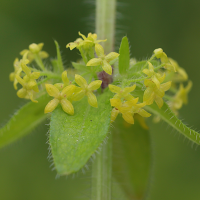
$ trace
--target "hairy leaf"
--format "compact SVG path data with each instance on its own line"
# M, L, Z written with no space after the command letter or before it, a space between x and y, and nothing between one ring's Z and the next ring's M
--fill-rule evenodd
M119 73L121 74L125 74L129 67L130 61L129 45L128 39L125 35L125 37L123 37L121 43L119 51L120 56L119 57Z
M44 95L37 99L39 103L36 103L30 102L25 105L15 113L14 114L10 120L5 126L0 129L0 147L2 147L24 136L29 133L46 118L47 115L44 114L44 108L50 99L50 97L46 95Z
M112 128L113 136L113 172L114 176L118 181L129 199L143 199L146 194L148 185L151 165L150 164L151 155L150 138L149 131L141 127L138 121L136 119L134 125L128 124L123 120L120 115L113 124L114 128Z
M72 117L67 114L59 107L52 113L50 125L50 133L49 140L56 170L61 175L66 175L77 171L84 166L93 153L94 153L103 141L107 135L110 124L111 107L110 105L109 98L113 95L109 92L106 92L98 97L98 108L94 108L89 105L86 97L80 101L74 103L75 113Z

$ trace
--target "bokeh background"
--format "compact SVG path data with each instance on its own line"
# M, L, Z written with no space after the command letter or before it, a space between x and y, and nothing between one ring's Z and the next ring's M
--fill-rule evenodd
M42 0L0 0L0 7L0 124L3 125L12 115L16 109L23 105L24 101L18 98L12 84L8 78L9 74L13 69L13 62L21 50L26 49L30 43L45 42L44 50L48 51L51 57L55 57L56 53L53 40L56 39L59 43L67 66L70 60L75 60L79 57L76 51L71 52L64 47L67 43L76 39L78 31L86 34L90 31L94 31L94 3L83 0L50 0L46 1ZM199 116L200 108L199 100L200 96L199 82L200 76L200 1L192 0L170 0L166 1L152 0L123 0L118 6L117 41L123 36L127 35L131 44L132 55L138 59L143 59L150 56L155 48L162 47L169 56L177 60L181 67L185 68L194 84L189 96L189 104L180 111L180 116L184 121L195 129L200 130ZM89 199L86 194L89 189L89 172L84 173L80 172L74 176L56 178L56 172L51 170L50 163L47 159L48 154L47 135L47 125L41 125L32 133L19 141L0 150L0 200L41 200L45 199L52 200L64 200ZM162 122L152 126L151 130L154 166L154 176L151 181L150 200L200 200L200 148L190 143L166 124ZM120 46L116 42L116 49Z

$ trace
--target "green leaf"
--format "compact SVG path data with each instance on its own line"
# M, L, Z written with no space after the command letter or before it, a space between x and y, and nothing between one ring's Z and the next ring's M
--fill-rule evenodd
M73 67L81 72L89 72L90 70L91 69L84 64L73 62L72 63Z
M122 40L119 51L120 56L119 57L119 73L121 74L125 74L127 71L129 67L130 61L129 45L128 39L126 36L122 38Z
M55 39L54 43L55 42L57 54L57 65L54 65L54 67L56 66L58 67L54 68L55 71L56 72L60 73L64 71L64 68L61 55L59 45L57 41Z
M77 171L84 166L93 153L94 153L103 141L107 135L110 124L111 107L109 100L112 95L109 91L98 97L98 108L94 108L89 105L86 97L80 101L74 103L75 113L72 117L67 114L59 107L52 113L50 125L50 133L49 140L56 170L61 175L66 175Z
M146 194L149 181L150 172L151 164L151 153L150 138L149 131L142 128L136 119L134 125L127 124L120 115L113 124L113 130L112 128L113 138L113 172L114 176L118 181L121 186L129 199L143 199Z
M46 96L48 95L44 95L37 99L39 103L36 103L30 102L26 104L14 114L10 120L5 126L0 129L0 147L2 147L24 136L29 133L47 117L48 116L44 114L44 109L46 105L51 98L52 97Z
M176 130L182 134L186 137L193 142L197 144L200 144L200 134L192 129L191 129L188 127L179 119L177 117L171 110L168 105L164 102L164 104L162 108L160 110L158 107L155 103L149 106L144 107L148 110L148 111L157 115Z
M146 106L145 107L146 110L156 115L157 115L168 124L173 127L173 128L193 142L197 144L200 144L200 134L194 130L186 126L171 110L168 105L164 102L164 103L161 109L159 109L155 102L152 105ZM143 93L143 92L138 90L137 91L137 92L134 91L135 96L138 96L142 101Z

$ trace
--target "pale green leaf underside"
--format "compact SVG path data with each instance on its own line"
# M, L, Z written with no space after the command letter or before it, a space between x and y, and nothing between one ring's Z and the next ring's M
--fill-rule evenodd
M128 68L129 68L130 60L129 45L128 39L126 36L122 38L122 40L119 51L120 56L119 57L119 73L121 74L125 74Z
M113 174L118 181L121 186L129 199L142 199L145 197L149 180L151 164L150 159L151 161L151 157L152 151L151 153L150 138L149 131L142 128L136 119L134 125L128 124L123 120L121 116L118 116L111 129L113 133Z
M161 109L159 109L155 102L153 104L145 107L146 110L156 115L157 115L168 124L174 128L176 130L182 134L186 137L193 142L197 144L200 144L200 134L192 129L191 129L184 124L171 110L165 101ZM138 91L133 93L137 94L135 95L140 97L140 100L142 100L143 92L138 90Z
M14 114L8 123L0 129L0 147L2 147L24 136L29 133L46 118L47 115L44 114L44 108L50 99L50 97L46 95L44 95L37 99L38 103L29 102L22 107L15 113Z
M72 117L67 114L59 107L52 113L50 125L50 133L49 140L51 148L53 158L56 170L61 175L66 175L77 171L84 166L93 153L94 153L103 141L107 135L110 124L111 107L109 100L112 94L110 92L106 92L98 97L98 108L94 108L89 105L86 97L80 101L73 103L75 109L75 113Z

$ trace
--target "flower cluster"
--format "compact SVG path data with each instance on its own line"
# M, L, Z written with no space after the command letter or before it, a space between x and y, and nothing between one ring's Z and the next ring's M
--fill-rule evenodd
M120 112L124 120L130 124L134 124L134 119L138 118L145 124L141 119L152 116L146 110L147 107L155 102L161 110L165 99L173 111L177 114L182 105L187 103L187 96L192 86L191 80L185 88L183 82L188 81L188 76L184 69L179 66L177 62L172 59L167 57L166 53L160 48L154 50L152 57L144 62L142 60L143 65L137 68L139 62L134 58L130 58L130 69L127 70L127 74L120 76L118 68L118 58L120 54L116 52L104 52L104 47L98 43L106 42L106 39L101 40L97 39L97 34L88 33L87 37L79 32L81 38L77 38L74 42L69 43L65 46L71 50L76 48L82 56L82 60L73 64L75 69L71 70L73 75L70 79L69 74L69 69L65 70L63 67L61 57L58 50L57 60L51 60L53 71L50 71L44 64L43 59L48 58L48 52L42 51L43 43L29 45L29 49L26 49L20 52L21 59L16 58L14 62L14 71L10 75L10 80L13 81L14 88L17 89L17 83L21 84L22 88L17 91L18 97L28 99L36 103L38 97L45 92L53 98L44 109L44 113L50 113L60 104L64 112L70 115L74 115L74 110L73 102L81 100L86 96L90 106L98 108L97 96L104 92L105 84L109 89L115 95L110 100L110 104L113 108L111 114L111 122L114 122ZM30 67L30 63L34 61L38 66L35 68ZM101 73L108 74L102 79L99 78ZM138 91L142 92L142 96L137 93ZM62 64L58 70L54 69Z

